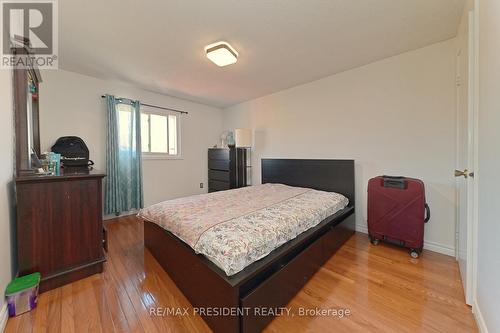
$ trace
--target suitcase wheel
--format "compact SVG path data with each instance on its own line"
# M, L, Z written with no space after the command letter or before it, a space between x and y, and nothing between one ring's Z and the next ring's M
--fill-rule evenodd
M370 237L370 241L373 245L377 246L380 242L380 240L371 236Z
M419 258L420 253L419 252L419 251L415 249L411 249L410 252L410 256L415 259Z

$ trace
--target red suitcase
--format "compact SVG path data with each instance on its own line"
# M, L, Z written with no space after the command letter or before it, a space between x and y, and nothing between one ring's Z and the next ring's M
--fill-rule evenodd
M371 242L376 245L381 241L387 242L399 245L410 249L410 254L413 258L417 258L422 251L424 238L424 225L430 218L430 211L425 199L425 191L424 184L421 180L417 179L403 177L383 176L379 176L369 180L368 185L368 230Z

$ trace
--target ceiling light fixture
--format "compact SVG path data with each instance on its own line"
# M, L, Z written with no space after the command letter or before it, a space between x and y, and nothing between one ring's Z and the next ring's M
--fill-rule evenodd
M217 66L221 67L236 63L237 62L238 54L236 50L228 43L223 41L221 41L206 46L205 50L207 58L214 62Z

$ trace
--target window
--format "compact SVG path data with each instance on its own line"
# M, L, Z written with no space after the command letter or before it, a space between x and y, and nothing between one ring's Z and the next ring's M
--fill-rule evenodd
M129 150L134 144L134 138L132 134L131 128L133 124L132 113L133 109L130 104L121 103L116 105L118 121L118 141L120 150Z
M167 111L163 112L152 108L141 106L141 135L142 153L145 158L180 157L180 118L178 113L170 112Z

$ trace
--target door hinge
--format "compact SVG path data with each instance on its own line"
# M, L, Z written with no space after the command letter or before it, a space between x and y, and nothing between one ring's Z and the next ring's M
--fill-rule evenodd
M462 77L458 76L456 78L456 86L461 86L461 78Z

